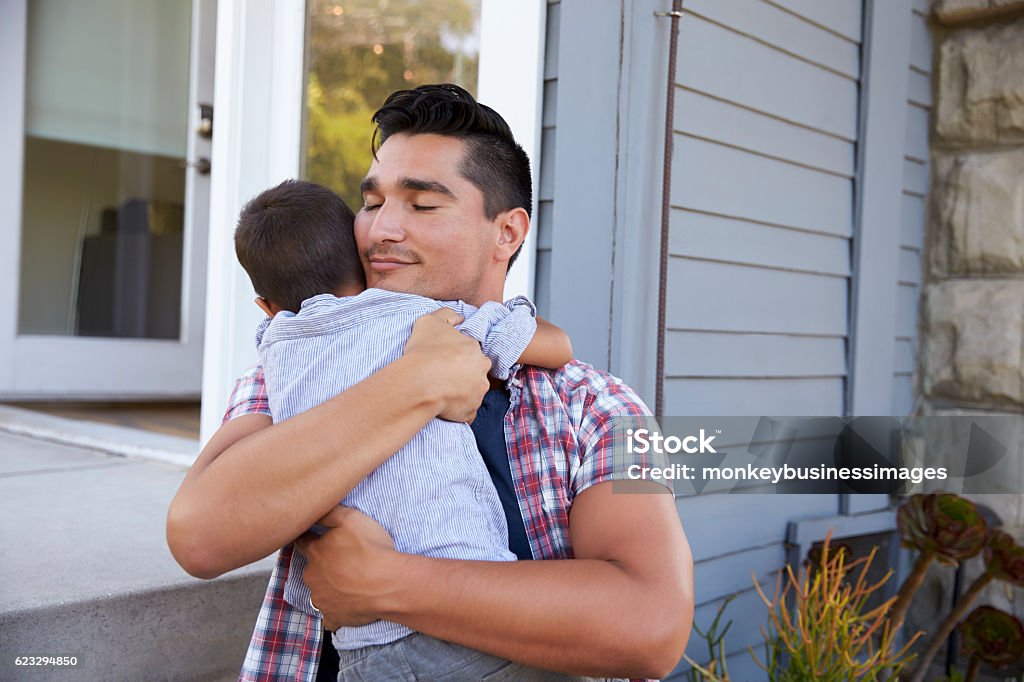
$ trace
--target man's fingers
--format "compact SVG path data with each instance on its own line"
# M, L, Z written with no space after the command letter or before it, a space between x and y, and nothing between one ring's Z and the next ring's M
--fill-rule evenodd
M339 505L335 507L324 516L316 523L326 528L333 528L341 526L349 516L358 512L354 509ZM321 536L308 530L295 540L295 544L298 549L304 556L309 557L308 551L311 544L319 540Z
M319 539L319 537L313 533L307 532L297 538L294 542L295 547L305 556L309 556L308 552L310 545Z
M464 318L452 309L443 306L442 308L429 314L433 316L437 317L449 324L454 326L464 321Z

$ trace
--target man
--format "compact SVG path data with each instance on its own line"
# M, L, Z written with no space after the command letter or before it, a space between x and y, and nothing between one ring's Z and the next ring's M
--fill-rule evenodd
M653 494L613 494L613 482L629 478L623 449L614 450L613 419L647 414L643 403L620 381L577 361L555 371L526 367L516 371L505 387L491 385L477 344L451 328L459 320L448 310L419 320L401 358L327 403L272 426L258 367L239 380L225 422L200 455L169 509L167 539L176 558L194 576L212 577L255 560L292 541L316 521L331 529L319 539L303 538L298 547L308 559L305 580L328 628L389 619L428 635L539 668L578 675L661 677L677 664L688 638L693 608L692 559L670 494L659 482L632 482L634 490ZM479 304L502 298L504 278L530 227L530 164L502 118L456 86L427 86L394 94L374 116L376 157L363 183L364 205L356 217L355 232L369 286ZM503 563L446 560L399 554L381 527L357 512L336 507L341 498L435 416L471 422L509 523L510 548L522 561ZM257 679L313 679L319 639L303 614L287 613L274 590L289 559L282 553L242 675Z

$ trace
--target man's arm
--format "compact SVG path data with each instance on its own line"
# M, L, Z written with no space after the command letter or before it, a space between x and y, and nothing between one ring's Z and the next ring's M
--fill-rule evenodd
M321 405L274 426L266 415L239 416L223 425L211 439L184 480L168 511L167 540L173 556L188 572L198 577L210 578L259 559L293 540L333 507L358 483L402 446L435 415L459 421L471 421L489 384L485 376L490 366L475 341L455 331L452 325L462 320L453 311L445 309L418 320L401 359Z
M351 510L340 516L342 524L319 539L304 537L299 546L310 561L303 577L328 625L353 624L380 618L396 621L420 632L522 663L564 673L604 676L663 677L675 667L684 652L692 621L694 597L692 557L671 496L659 483L641 482L600 482L576 496L571 510L570 529L575 559L499 563L434 559L394 552L385 532L371 520ZM613 494L612 485L634 485L652 494Z

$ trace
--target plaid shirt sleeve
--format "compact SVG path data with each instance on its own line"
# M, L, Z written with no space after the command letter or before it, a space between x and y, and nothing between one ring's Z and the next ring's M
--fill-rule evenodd
M287 603L284 598L284 588L287 578L294 546L289 544L279 553L242 667L238 682L315 682L323 634L322 619L310 616Z
M248 414L260 414L271 416L263 370L258 364L251 367L237 379L233 388L222 423L226 422L236 417Z
M580 463L571 475L570 488L573 496L598 483L619 480L630 480L636 477L630 475L631 467L664 467L669 464L663 454L631 452L627 445L627 429L652 428L655 423L649 409L634 391L619 379L607 374L595 372L599 378L592 377L583 410L580 430L578 436ZM672 491L671 482L660 480L662 484Z
M239 682L315 682L323 634L321 621L288 604L283 596L294 546L288 544L279 554L254 629L239 677ZM246 414L263 414L271 417L263 371L261 365L254 365L236 380L222 423Z

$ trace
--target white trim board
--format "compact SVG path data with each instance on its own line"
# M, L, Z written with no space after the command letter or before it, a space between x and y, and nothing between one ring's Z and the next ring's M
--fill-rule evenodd
M533 299L534 290L540 166L542 162L540 145L546 13L546 3L542 0L482 0L481 8L478 100L494 109L509 123L515 137L529 156L533 173L533 199L531 228L520 254L507 277L504 294L506 299L521 294Z

